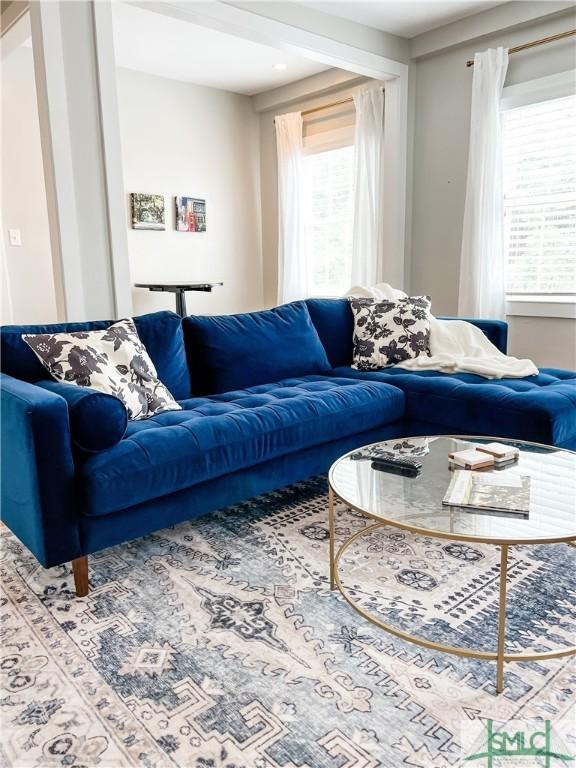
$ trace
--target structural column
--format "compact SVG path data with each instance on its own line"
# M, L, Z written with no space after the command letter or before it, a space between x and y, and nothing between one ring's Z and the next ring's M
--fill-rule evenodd
M111 8L109 2L86 0L74 2L42 0L30 4L32 39L43 156L58 308L61 319L74 320L114 318L131 313L131 291L128 260L125 208L116 89Z

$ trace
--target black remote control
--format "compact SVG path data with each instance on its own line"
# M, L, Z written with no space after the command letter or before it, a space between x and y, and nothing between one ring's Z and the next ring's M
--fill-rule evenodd
M397 459L373 458L371 464L371 468L375 470L388 472L407 477L416 477L420 474L422 465L421 463L414 460L404 461Z

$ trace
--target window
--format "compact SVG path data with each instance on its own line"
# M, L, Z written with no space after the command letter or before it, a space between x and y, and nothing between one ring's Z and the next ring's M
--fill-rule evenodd
M349 291L351 276L354 196L353 170L354 162L354 146L343 146L337 148L307 154L304 159L305 183L305 221L308 276L308 294L319 296L337 296Z
M504 194L505 246L508 294L553 295L576 295L576 94L521 106L504 111L503 128L504 152Z

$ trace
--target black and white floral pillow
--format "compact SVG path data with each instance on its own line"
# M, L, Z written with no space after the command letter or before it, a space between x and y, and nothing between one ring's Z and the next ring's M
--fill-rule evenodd
M377 370L421 355L430 356L430 298L426 296L389 300L362 298L350 298L350 305L354 316L353 359L353 367L360 370Z
M48 334L22 335L22 339L33 350L44 366L55 379L80 386L89 387L117 397L124 403L130 420L142 420L164 411L181 409L168 390L159 380L153 363L139 337L133 320L129 318L114 323L105 330Z

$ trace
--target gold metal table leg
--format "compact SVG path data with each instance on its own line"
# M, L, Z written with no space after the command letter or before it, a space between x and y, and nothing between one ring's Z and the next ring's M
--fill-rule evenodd
M508 544L502 544L501 546L499 597L498 643L497 646L497 664L496 687L497 693L501 693L503 689L504 659L505 649L506 619L507 570L508 560Z
M333 590L336 588L335 577L335 537L334 528L335 530L334 521L334 493L331 486L329 484L329 545L330 551L329 555L330 563L330 589Z

